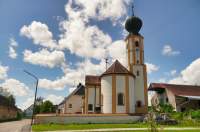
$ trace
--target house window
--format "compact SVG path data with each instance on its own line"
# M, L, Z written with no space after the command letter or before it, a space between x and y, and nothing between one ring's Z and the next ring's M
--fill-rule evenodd
M139 99L136 103L137 108L138 107L141 107L142 105L142 103Z
M93 104L88 104L88 111L93 111Z
M119 93L118 96L118 105L124 105L124 97L123 93Z
M72 104L70 104L69 103L68 108L72 108Z
M166 99L167 104L169 100L168 101L168 96Z

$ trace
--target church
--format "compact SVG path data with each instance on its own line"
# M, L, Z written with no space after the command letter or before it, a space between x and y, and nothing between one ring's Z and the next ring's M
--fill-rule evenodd
M147 113L148 104L147 83L147 75L146 66L144 63L144 44L143 42L144 38L139 32L142 26L142 20L139 18L133 15L126 20L125 27L129 33L127 37L125 38L128 68L124 66L117 60L104 72L98 76L90 75L86 75L85 80L85 85L79 84L75 90L67 97L62 101L58 107L59 114L128 114L132 115L137 114L143 114Z

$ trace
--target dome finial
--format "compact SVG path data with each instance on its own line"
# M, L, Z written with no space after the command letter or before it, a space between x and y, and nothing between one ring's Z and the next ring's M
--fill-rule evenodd
M131 8L132 6L132 16L127 19L125 25L126 30L131 34L137 34L138 35L140 30L142 26L142 20L138 17L134 16L134 4L133 2Z
M134 5L133 1L131 6L132 12L132 16L134 16Z

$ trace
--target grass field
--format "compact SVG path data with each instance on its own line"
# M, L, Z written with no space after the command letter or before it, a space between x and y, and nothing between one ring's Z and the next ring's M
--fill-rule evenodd
M111 128L147 128L148 126L147 124L141 123L136 123L134 124L70 124L66 125L58 124L48 124L34 125L32 128L32 130L37 132L40 131L48 131L65 130L77 130L94 129ZM200 132L200 130L177 130L179 132ZM161 126L165 128L168 127L185 127L187 126L182 126L177 125L173 126ZM176 130L166 130L166 131L163 132L171 132ZM137 131L139 130L135 131L136 132L146 132L146 131ZM194 126L192 127L197 127L198 126ZM189 127L188 125L187 127ZM193 126L189 126L191 127ZM127 130L126 132L128 132Z

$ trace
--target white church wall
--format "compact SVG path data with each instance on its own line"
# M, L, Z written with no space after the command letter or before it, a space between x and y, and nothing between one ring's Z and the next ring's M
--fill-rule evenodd
M125 105L125 76L123 75L117 75L116 78L116 113L125 113L126 112ZM124 105L119 105L117 104L118 100L118 99L117 95L120 93L123 93L124 97Z
M112 113L112 76L105 76L101 78L101 92L103 96L103 105L102 112L105 113Z
M142 105L145 105L144 90L144 81L143 66L141 65L134 65L133 68L133 73L136 75L135 80L135 105L136 103L136 102L140 100L142 103ZM137 76L137 71L139 71L139 76Z
M129 113L135 113L135 93L134 84L135 82L133 81L135 81L133 77L131 76L129 76Z
M95 101L94 103L95 99L95 91L94 87L90 87L89 89L88 87L88 105L91 104L93 105L93 110L88 110L88 112L93 112L94 111L94 107Z

